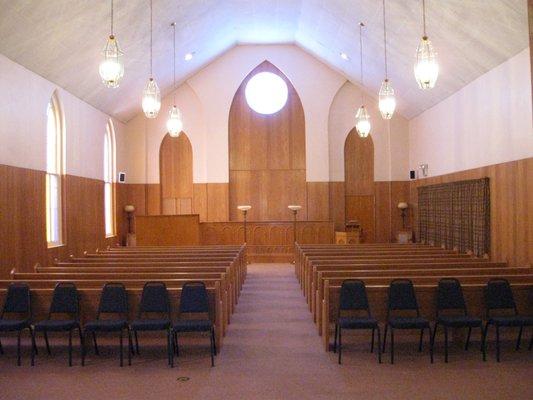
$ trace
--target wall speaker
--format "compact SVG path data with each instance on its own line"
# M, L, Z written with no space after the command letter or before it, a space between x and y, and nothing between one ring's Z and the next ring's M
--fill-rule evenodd
M415 180L416 178L416 171L414 170L410 170L409 175L409 176L411 180Z
M126 179L126 175L125 172L119 172L118 177L118 182L120 183L124 183Z

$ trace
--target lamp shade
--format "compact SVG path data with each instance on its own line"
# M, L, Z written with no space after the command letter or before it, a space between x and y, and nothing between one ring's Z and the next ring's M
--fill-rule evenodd
M135 207L132 205L125 205L124 207L124 211L130 213L130 212L134 212L135 211Z
M298 205L289 205L288 208L289 210L294 211L298 211L302 209L302 206Z
M408 208L408 203L404 202L399 202L397 206L399 210L400 209L403 210Z
M249 205L239 205L237 208L238 210L243 211L247 211L251 209L252 207Z

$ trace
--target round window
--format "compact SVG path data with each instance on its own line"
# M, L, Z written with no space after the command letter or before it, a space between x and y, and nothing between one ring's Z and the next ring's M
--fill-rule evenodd
M245 95L247 103L252 109L258 113L266 115L273 114L281 110L286 104L288 97L288 87L284 80L279 76L270 72L262 72L253 76L248 82L245 89Z

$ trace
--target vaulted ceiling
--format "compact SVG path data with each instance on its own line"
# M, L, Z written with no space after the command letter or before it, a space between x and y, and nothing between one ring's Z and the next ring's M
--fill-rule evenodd
M177 22L177 80L182 81L233 46L240 43L295 43L343 74L353 82L360 84L359 65L358 22L363 20L367 26L364 35L364 85L369 92L377 93L384 76L382 10L380 0L154 0L154 73L164 95L172 90L172 37L171 22ZM0 53L62 87L97 108L123 121L127 121L140 111L140 96L149 73L149 0L115 0L115 32L125 55L125 76L119 88L114 90L104 88L98 74L100 55L109 31L110 0L0 0ZM428 91L419 91L413 76L414 53L421 36L422 26L421 0L386 0L388 28L389 75L397 94L399 111L407 118L413 117L452 94L474 79L528 47L527 0L426 0L428 33L438 53L441 73L435 89ZM195 53L193 60L185 62L182 56L190 51ZM349 61L340 57L340 52L348 53Z

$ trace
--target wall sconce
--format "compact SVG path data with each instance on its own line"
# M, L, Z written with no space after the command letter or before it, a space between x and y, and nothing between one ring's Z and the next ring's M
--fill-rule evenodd
M428 164L420 164L419 167L422 173L422 176L427 177L428 175Z
M244 236L244 242L246 245L247 241L247 213L252 207L249 205L240 205L236 208L243 213Z
M408 207L408 203L404 202L399 202L397 206L401 211L402 222L402 226L404 230L406 228L405 223L405 219L407 210L409 206Z
M128 229L127 233L130 234L132 233L131 229L132 225L133 214L135 210L135 207L132 205L125 205L124 208L125 213L126 211L128 222Z

